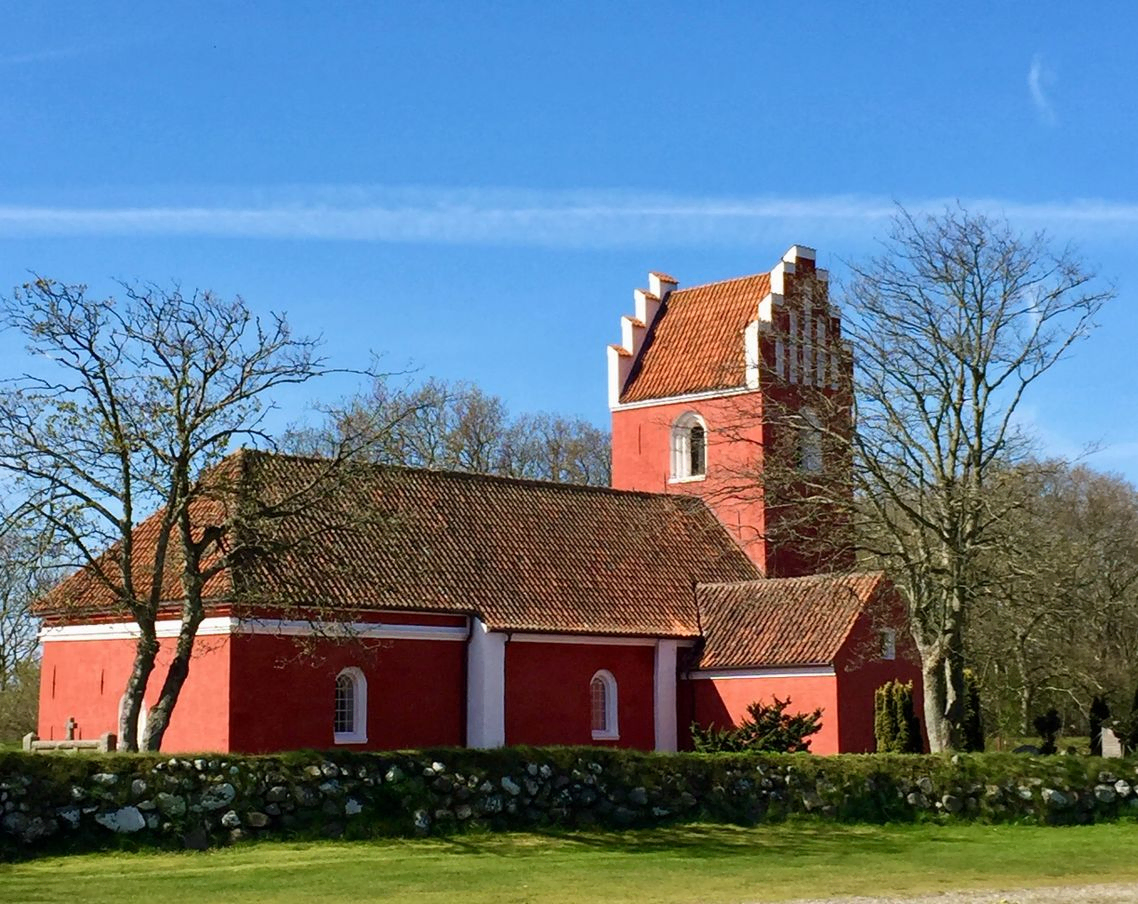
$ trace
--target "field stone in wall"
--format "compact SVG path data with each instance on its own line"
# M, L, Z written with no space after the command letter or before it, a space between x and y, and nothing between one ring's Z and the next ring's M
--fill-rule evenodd
M132 833L142 830L147 824L141 812L135 806L125 806L117 810L97 814L94 821L116 833Z
M202 794L199 805L205 810L212 811L228 806L236 797L236 790L232 784L226 782L211 787Z

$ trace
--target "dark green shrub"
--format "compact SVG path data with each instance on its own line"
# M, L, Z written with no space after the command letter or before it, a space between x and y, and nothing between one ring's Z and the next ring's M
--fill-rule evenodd
M876 751L880 753L894 752L898 730L897 722L893 704L893 688L894 682L890 681L875 690L874 701L874 725L876 744Z
M1109 706L1101 696L1095 695L1092 700L1089 710L1090 751L1092 756L1102 756L1102 738L1101 734L1103 726L1111 714Z
M1052 707L1044 713L1036 717L1033 721L1034 728L1041 738L1040 753L1048 755L1057 753L1057 746L1056 741L1062 726L1062 720L1056 708Z
M964 669L965 691L964 748L966 752L983 752L985 748L985 739L982 718L979 681L971 669Z
M1121 723L1119 729L1127 751L1133 751L1138 750L1138 689L1136 689L1128 715Z
M757 701L747 706L748 717L737 728L719 729L714 726L704 729L693 722L691 729L694 748L698 752L712 753L729 752L809 752L809 737L821 729L822 708L818 708L812 713L785 713L792 700L773 697L770 706Z
M915 714L913 699L913 687L911 682L905 683L892 679L875 691L875 726L876 748L878 752L917 753L923 751L920 724Z

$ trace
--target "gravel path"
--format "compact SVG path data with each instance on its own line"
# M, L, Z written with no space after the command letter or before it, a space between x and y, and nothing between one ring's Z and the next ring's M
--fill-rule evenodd
M915 897L909 896L868 897L862 896L819 899L799 899L785 904L1138 904L1138 883L1121 883L1072 886L1061 886L993 891L950 892Z

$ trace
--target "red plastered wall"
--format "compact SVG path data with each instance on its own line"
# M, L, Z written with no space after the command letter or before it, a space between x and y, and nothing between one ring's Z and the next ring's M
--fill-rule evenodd
M593 744L650 750L655 748L654 685L655 651L653 646L631 646L512 642L506 644L506 698L505 705L506 743L510 745L558 745ZM611 672L617 682L619 740L592 740L590 683L596 672L602 668Z
M319 640L311 650L302 650L291 638L260 635L234 636L231 735L234 750L256 753L303 748L392 749L463 744L465 721L465 644L457 641L382 640L335 643ZM367 743L335 745L333 735L334 684L337 674L346 667L359 667L367 678Z
M892 679L913 683L914 708L924 730L923 705L923 684L920 664L915 645L908 633L899 605L894 609L896 617L883 623L880 616L863 616L858 622L840 653L837 672L840 697L841 746L842 752L874 752L876 744L874 729L874 696L876 689ZM884 660L879 657L880 643L878 631L884 625L894 626L896 631L896 659Z
M612 416L612 487L619 489L701 496L706 500L721 521L735 536L758 566L765 571L768 552L764 540L764 509L754 482L745 475L754 473L761 464L761 397L757 392L745 395L687 403L680 402L613 411ZM694 412L704 419L708 430L707 473L704 480L670 483L672 424L686 412ZM748 488L744 495L738 495L743 484Z
M42 739L57 740L64 738L69 716L78 722L76 738L93 739L108 731L117 734L119 706L133 662L135 641L121 640L46 641L43 646L38 733ZM226 636L198 637L188 677L175 708L161 748L165 751L180 752L230 750L228 708L230 667L230 638ZM160 640L160 652L144 698L148 707L154 705L171 658L174 638Z
M791 698L790 712L811 712L820 706L823 710L821 731L811 737L810 751L816 754L841 753L840 739L841 735L837 677L833 676L794 676L790 677L756 677L721 679L688 679L681 683L679 695L688 695L691 700L694 720L703 727L711 725L726 727L739 724L746 716L748 705L756 701L770 702L775 695L781 699ZM686 734L689 722L680 726L682 735Z

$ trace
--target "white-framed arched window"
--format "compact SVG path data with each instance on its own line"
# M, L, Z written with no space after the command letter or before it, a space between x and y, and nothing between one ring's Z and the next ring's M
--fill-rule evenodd
M702 418L693 412L687 412L679 417L673 424L671 432L671 479L675 481L703 479L706 475L707 461L707 428Z
M611 672L603 669L596 672L590 682L590 699L592 739L597 740L614 740L619 738L617 712L618 714L617 683Z
M366 723L367 717L367 682L362 670L356 667L349 667L342 670L335 679L333 723L334 742L338 744L363 743L367 741Z
M798 439L799 453L799 469L804 472L811 473L820 473L823 469L822 435L821 422L812 408L803 408L800 413L801 423Z

